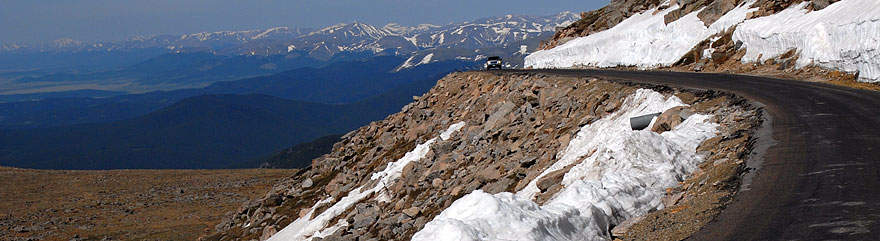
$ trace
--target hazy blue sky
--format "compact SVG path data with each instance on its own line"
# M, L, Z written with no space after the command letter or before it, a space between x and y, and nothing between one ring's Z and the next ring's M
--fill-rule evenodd
M168 33L177 34L207 31L261 29L277 26L300 27L322 27L341 22L361 21L369 24L380 25L393 22L409 25L424 23L442 24L467 21L483 17L511 14L548 15L566 11L579 12L598 8L608 4L607 0L387 0L162 0L3 0L0 6L0 43L18 42L22 43L45 42L64 37L85 41L119 40L138 35L150 35Z

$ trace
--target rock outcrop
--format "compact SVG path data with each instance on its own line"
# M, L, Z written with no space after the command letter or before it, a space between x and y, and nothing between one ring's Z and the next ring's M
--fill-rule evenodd
M713 114L723 126L720 136L727 138L707 144L705 149L718 152L711 155L730 156L730 160L738 160L749 147L744 145L731 148L722 144L729 138L749 139L741 134L753 126L736 124L756 114L755 109L737 97L716 92L682 90L656 86L638 86L593 78L576 78L534 75L499 75L484 73L454 73L440 80L433 89L385 120L374 122L344 136L334 147L332 153L313 160L312 165L275 186L262 200L255 200L228 214L226 218L206 240L263 240L300 218L311 219L324 212L356 190L364 191L379 185L386 185L353 203L327 222L324 227L334 226L330 233L322 233L312 240L406 240L458 198L479 189L487 193L514 192L521 189L555 161L560 150L566 146L581 126L591 123L619 108L624 98L638 88L651 88L669 95L676 95L691 106L688 111ZM399 178L380 184L372 176L425 142L432 142L425 156L400 168ZM545 175L537 184L542 191L537 201L546 200L559 188L560 175ZM442 138L438 137L440 133L456 123L462 123L461 129ZM683 187L679 203L697 199ZM731 174L742 172L742 162L729 161L734 164Z

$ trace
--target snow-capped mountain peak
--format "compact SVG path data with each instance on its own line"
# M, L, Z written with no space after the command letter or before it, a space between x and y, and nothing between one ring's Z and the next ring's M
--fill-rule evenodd
M119 42L108 42L84 44L70 40L61 41L57 43L31 47L7 44L2 47L2 52L21 51L26 48L42 51L109 51L144 48L157 48L175 51L210 51L218 54L233 55L271 55L306 54L310 57L325 61L342 52L360 53L364 52L381 53L408 56L419 56L413 61L412 66L430 62L455 59L478 60L483 54L476 49L495 48L506 48L502 54L521 56L527 52L522 50L524 45L528 45L526 49L535 49L526 40L536 43L554 32L556 27L566 25L577 20L578 16L570 12L564 12L556 15L536 17L537 16L507 15L445 25L425 24L410 26L394 23L377 26L357 21L332 25L321 29L310 29L279 27L261 30L219 31L174 35L138 36ZM434 54L430 61L420 61L430 54Z
M74 48L82 46L83 43L79 41L68 38L60 38L53 41L53 46L57 48Z

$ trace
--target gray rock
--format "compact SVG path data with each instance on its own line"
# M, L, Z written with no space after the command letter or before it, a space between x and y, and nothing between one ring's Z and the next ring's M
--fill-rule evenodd
M505 117L508 113L509 114L515 107L514 103L506 102L500 105L493 114L491 114L484 125L484 130L491 130L495 128Z
M283 200L282 196L279 194L273 194L263 200L262 204L263 206L272 207L278 206L282 204Z
M314 183L313 182L311 178L306 178L306 180L305 180L301 183L301 187L304 188L308 188L312 187Z
M359 214L354 217L354 221L353 226L356 229L358 229L371 226L375 221L376 221L377 217L376 215L367 215Z
M26 233L31 231L32 230L28 227L24 226L17 226L12 230L19 233Z
M820 10L821 10L829 6L832 2L828 0L813 0L811 3L812 8L817 11Z
M705 66L706 65L702 62L700 62L695 65L693 70L696 72L699 72L703 70Z

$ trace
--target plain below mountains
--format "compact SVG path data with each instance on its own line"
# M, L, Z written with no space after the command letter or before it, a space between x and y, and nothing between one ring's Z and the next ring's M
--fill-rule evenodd
M102 124L86 124L60 127L24 130L9 130L0 132L0 165L31 168L54 169L219 168L232 166L240 162L264 156L295 144L309 141L334 133L344 133L395 112L411 100L413 93L428 91L434 81L427 79L367 100L345 105L331 105L288 100L265 95L208 95L192 97L160 110L137 118Z
M389 74L385 71L372 71L374 78L367 74L336 83L335 91L351 90L363 94L339 93L346 101L330 98L330 102L347 102L343 104L317 103L271 96L257 90L282 90L291 86L308 87L300 84L294 76L274 76L240 83L253 89L230 88L241 93L231 94L205 94L186 97L186 94L210 92L205 89L188 92L162 92L151 95L138 95L120 98L113 102L55 110L45 105L42 113L32 106L20 108L33 111L32 117L38 116L55 118L55 122L98 121L97 123L79 124L39 128L9 129L0 132L0 165L31 168L53 169L204 168L221 168L245 164L296 144L311 141L323 136L344 133L398 111L415 96L425 93L456 64L448 63L431 71L407 74L400 72ZM374 63L347 69L353 71L382 66ZM138 115L164 103L169 103L155 111ZM113 114L116 120L108 121L103 118ZM325 71L345 73L331 67ZM359 100L349 99L354 96L367 96ZM391 84L376 79L400 82ZM317 80L303 81L311 85ZM385 87L369 87L369 83ZM313 97L300 97L314 101ZM312 87L320 89L323 85ZM316 95L324 97L330 94Z
M52 98L34 101L25 101L0 103L0 129L29 129L91 123L106 123L133 118L155 111L189 97L212 94L263 94L291 100L329 104L345 104L359 101L380 95L392 89L426 79L434 78L454 70L472 67L475 63L466 61L442 61L395 72L391 71L404 59L392 56L386 56L359 60L338 62L322 68L301 68L272 75L227 82L219 82L204 88L169 91L159 91L141 94L120 95L104 98ZM423 92L415 91L411 95L419 95Z

